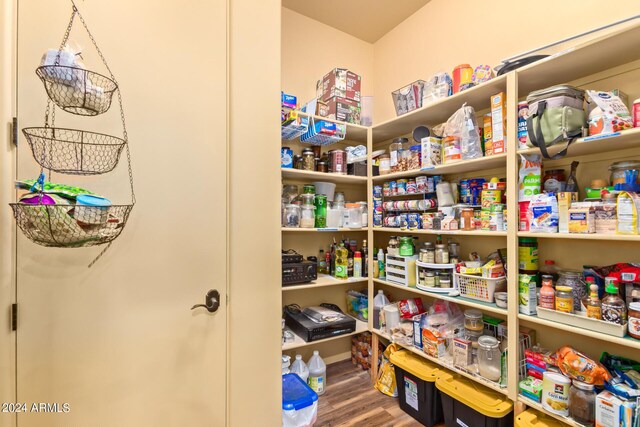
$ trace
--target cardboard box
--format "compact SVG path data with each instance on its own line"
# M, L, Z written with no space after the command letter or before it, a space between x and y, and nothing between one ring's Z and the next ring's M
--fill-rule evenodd
M598 234L616 234L617 220L616 211L617 213L616 205L611 203L599 203L594 206L595 226L595 232Z
M421 139L421 162L422 168L433 167L442 164L442 146L441 139L436 137L426 137Z
M484 151L484 155L487 156L493 155L492 138L492 115L490 113L483 115L483 135Z
M492 96L490 101L492 122L491 123L492 145L493 154L501 154L506 152L506 129L507 125L506 120L506 92L501 92Z
M530 315L537 314L537 306L536 283L534 276L526 274L519 274L519 281L518 285L519 293L519 312L523 314Z
M287 94L283 92L281 92L281 108L294 109L297 107L297 98L296 96Z
M608 391L603 391L596 396L595 421L595 427L632 427L633 414L629 407L624 405L625 401Z
M569 233L586 234L595 233L595 220L594 209L592 206L578 203L573 203L572 207L569 210Z
M361 79L360 75L346 69L341 68L337 68L332 70L323 77L321 84L321 94L320 99L325 102L334 97L346 98L358 102L361 100ZM317 87L317 93L320 92Z
M360 124L361 110L361 106L360 102L340 97L334 97L320 103L318 103L319 108L318 110L318 114L329 119L341 121L356 124Z
M569 210L573 202L577 202L578 198L578 193L574 192L557 192L558 206L558 215L559 213L558 223L559 233L569 233Z
M461 338L454 338L453 343L453 357L454 365L465 368L473 363L472 348L472 342L469 340Z

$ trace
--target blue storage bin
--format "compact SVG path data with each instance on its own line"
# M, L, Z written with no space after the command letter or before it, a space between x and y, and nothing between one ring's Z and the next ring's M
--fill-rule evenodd
M312 426L315 422L317 418L317 407L318 395L296 374L290 373L282 376L282 389L283 395L282 414L284 427L303 427Z

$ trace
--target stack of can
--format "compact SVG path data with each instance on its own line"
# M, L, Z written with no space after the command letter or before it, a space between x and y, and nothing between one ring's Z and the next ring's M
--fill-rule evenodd
M379 185L373 185L373 227L383 227L383 210L382 203L383 187Z
M487 181L483 178L472 178L474 179L460 180L460 203L469 205L474 206L480 205L481 192L483 188L483 184Z
M503 182L485 182L483 185L483 189L481 195L481 229L485 231L504 231L504 217L503 213L504 209L504 205L502 202L502 196L507 184Z

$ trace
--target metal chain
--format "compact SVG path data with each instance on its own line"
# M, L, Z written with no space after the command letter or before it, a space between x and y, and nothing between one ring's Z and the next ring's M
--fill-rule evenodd
M70 32L72 28L75 16L78 11L74 4L73 7L73 11L62 41L57 53L56 59L54 65L58 66L59 64L60 59L62 51L67 42L70 35Z

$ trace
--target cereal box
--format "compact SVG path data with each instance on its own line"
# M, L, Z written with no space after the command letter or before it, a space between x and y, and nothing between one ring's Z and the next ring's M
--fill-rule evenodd
M501 92L492 96L490 102L491 106L492 128L491 132L492 138L492 146L493 154L500 154L505 152L506 142L506 92Z

